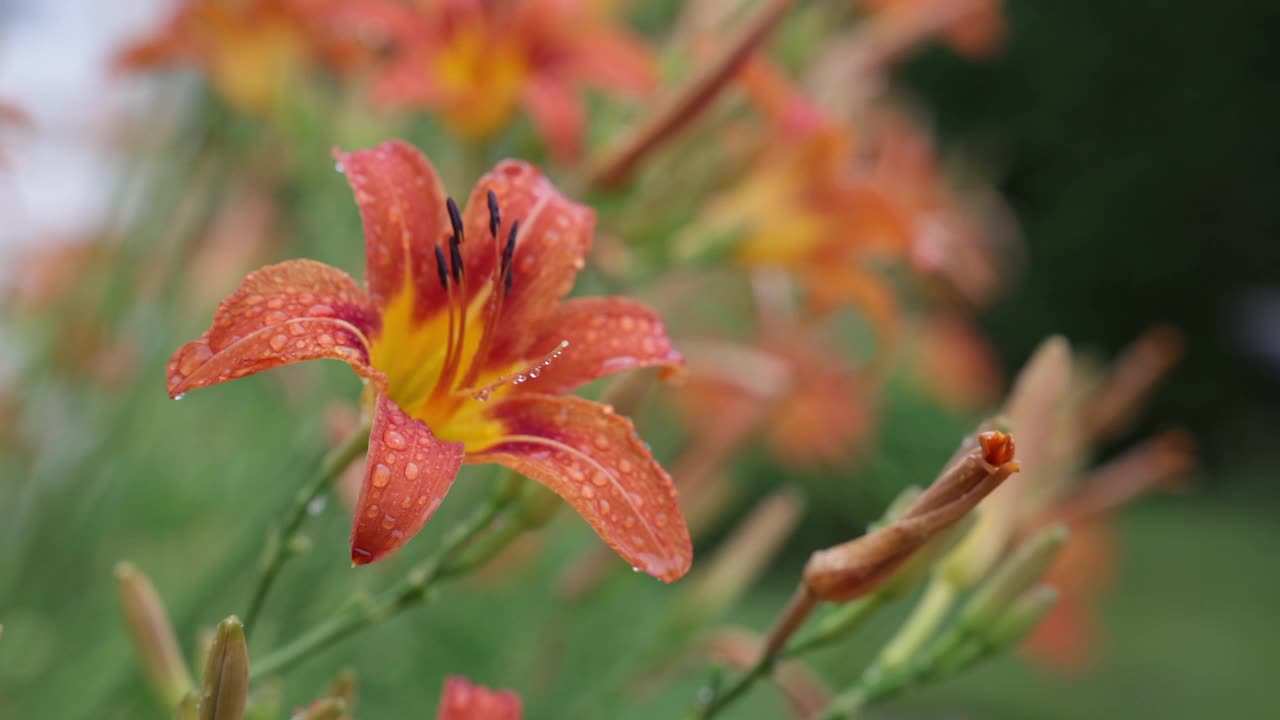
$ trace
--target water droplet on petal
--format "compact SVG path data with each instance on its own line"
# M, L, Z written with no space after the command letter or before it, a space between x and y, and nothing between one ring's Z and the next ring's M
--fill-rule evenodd
M609 441L606 435L602 433L597 433L594 438L593 441L596 447L602 450L609 448Z
M637 573L641 572L641 568L637 566L632 566L632 571L636 573Z
M475 400L482 402L487 402L491 397L491 390L488 388L482 388L476 392L473 396Z
M278 351L282 350L289 340L285 334L276 334L270 338L269 345L273 351Z
M387 465L379 463L374 469L372 476L372 482L373 486L381 488L389 484L391 477L391 470Z
M541 374L541 366L535 366L531 368L528 374L531 379L539 377Z
M176 401L184 399L185 395L185 393L180 393L172 397L172 399Z
M404 436L400 433L393 430L389 430L384 434L383 439L386 445L394 449L400 450L407 447L407 442Z

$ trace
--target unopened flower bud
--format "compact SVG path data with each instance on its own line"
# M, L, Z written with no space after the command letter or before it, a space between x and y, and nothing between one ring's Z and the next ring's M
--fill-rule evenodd
M357 697L357 681L355 672L351 667L341 669L330 685L326 693L326 697L341 699L346 703L347 708L354 708Z
M246 639L241 621L236 616L230 616L219 625L205 665L200 706L200 720L243 720L247 706L249 686L249 659Z
M900 517L883 527L855 540L813 554L805 568L805 586L818 599L834 602L846 602L879 589L899 571L905 563L934 538L964 518L978 502L1018 469L1012 437L1002 432L990 431L979 434L978 444L946 467L937 480L905 509Z
M1015 379L1005 407L1008 422L1018 437L1020 465L1026 470L1018 478L1002 487L980 506L976 526L943 562L939 573L956 588L970 589L987 576L1006 552L1017 531L1018 509L1023 503L1026 489L1040 482L1049 469L1051 448L1061 431L1060 414L1072 377L1072 357L1070 347L1065 338L1054 336L1043 341Z
M200 696L199 692L194 689L185 694L176 707L174 715L175 720L199 720L199 706Z
M529 482L516 512L518 520L522 527L533 529L544 527L555 515L564 503L555 493L540 484Z
M175 706L192 687L191 675L184 660L170 620L162 600L148 579L130 563L121 562L115 568L118 591L130 638L138 655L149 682L166 706Z
M1003 615L984 633L988 643L996 652L1020 644L1039 624L1055 605L1059 597L1057 589L1047 585L1039 585L1025 592L1014 600Z
M291 716L291 720L341 720L348 716L348 706L344 700L337 698L326 698L313 703L305 709Z
M1041 530L1020 545L1008 559L1003 562L989 579L982 584L962 612L959 621L963 626L975 630L992 626L1009 610L1014 600L1040 581L1066 542L1068 535L1066 525L1057 524Z

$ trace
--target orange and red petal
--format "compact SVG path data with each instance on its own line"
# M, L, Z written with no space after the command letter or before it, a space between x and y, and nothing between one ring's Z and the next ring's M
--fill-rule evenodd
M377 316L366 295L352 279L338 269L310 260L294 260L266 267L248 275L236 292L220 303L211 328L200 338L180 348L170 360L167 370L167 385L171 396L283 365L306 360L329 358L346 361L364 377L378 377L369 364L368 336L377 330Z
M415 53L388 62L373 81L371 91L372 100L377 106L392 109L415 107L420 108L434 107L441 99L439 86L433 79L432 75L423 69L427 62L425 57Z
M522 705L519 696L508 690L494 690L475 684L460 676L451 676L446 679L443 695L438 709L437 720L520 720L522 716Z
M391 141L373 148L347 153L336 151L335 156L353 191L362 217L366 247L366 282L375 306L382 310L406 286L413 292L415 318L425 317L431 310L444 306L445 295L438 281L434 248L447 241L451 227L446 206L446 195L438 176L428 159L414 147L402 141Z
M545 141L552 155L559 164L566 165L574 162L579 158L586 124L586 112L585 101L569 86L558 77L539 77L528 80L523 91L523 103L538 131Z
M366 564L380 560L403 546L421 529L443 500L461 467L464 451L463 444L437 439L426 424L410 416L383 394L379 394L371 429L364 481L356 504L351 541L351 556L354 564Z
M684 359L672 346L663 322L656 312L640 303L620 297L590 297L570 300L560 303L532 337L532 344L520 354L527 361L545 357L559 349L561 354L540 368L540 375L520 387L530 391L553 395L568 393L593 380L640 367L660 366L673 371L684 367Z
M469 242L463 251L471 278L482 282L490 280L498 266L498 247L506 243L513 221L519 221L519 227L511 268L510 292L502 302L500 330L506 336L496 337L492 357L514 357L512 350L529 342L526 333L542 321L572 288L579 270L583 267L594 234L595 216L591 209L565 198L537 167L523 161L505 160L477 182L463 214ZM496 242L489 233L488 191L494 192L501 215L500 237Z
M544 484L574 507L606 543L634 567L669 583L685 575L692 561L691 542L672 479L654 459L646 444L636 436L633 424L607 406L573 396L519 395L495 404L490 416L502 423L507 434L490 447L468 456L468 462L501 464Z
M598 28L583 33L577 41L571 64L572 70L578 80L602 90L638 96L652 93L656 89L658 82L657 68L653 50L637 37L624 32Z

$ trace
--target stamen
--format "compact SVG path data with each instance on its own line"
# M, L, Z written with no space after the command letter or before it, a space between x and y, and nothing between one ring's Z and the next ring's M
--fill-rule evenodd
M545 368L549 367L555 359L559 358L569 346L569 340L563 340L551 351L538 360L528 365L517 373L510 376L499 375L497 379L487 385L477 389L459 391L459 394L468 394L474 399L483 402L490 399L494 391L500 386L508 382L514 385L519 385L539 377Z
M453 234L459 244L464 241L464 228L459 210L457 205L453 198L449 197L446 202L447 209L452 227Z
M434 247L437 275L441 288L447 292L448 288L448 282L449 274L443 252L438 245Z
M479 369L487 360L493 344L493 337L503 309L503 302L511 287L511 276L510 267L519 230L519 220L512 220L508 241L503 249L496 272L493 276L495 298L491 300L482 335L471 368L464 377L462 384L468 386L475 382ZM496 253L498 248L498 243L494 243ZM496 292L500 287L503 292Z
M503 280L504 296L510 293L513 275L512 264L519 226L519 220L512 223L507 242L502 255L500 270Z
M463 277L464 271L463 262L460 250L460 242L459 235L457 233L450 238L449 243L452 266L452 275L455 283L459 283Z
M497 201L496 195L492 189L487 191L487 200L489 212L489 227L491 235L495 240L499 238L500 224L500 213Z

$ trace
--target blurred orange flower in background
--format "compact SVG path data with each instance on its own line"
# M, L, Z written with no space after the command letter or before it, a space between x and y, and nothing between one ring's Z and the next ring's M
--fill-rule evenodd
M871 16L872 32L885 38L882 43L893 44L896 54L931 36L937 35L959 54L974 58L988 56L998 49L1004 38L1005 24L1001 0L859 0L858 4L867 10Z
M335 69L345 68L358 60L364 51L352 36L340 32L336 14L346 0L186 0L159 32L124 49L116 59L117 66L125 70L138 71L183 65L196 66L208 73L211 82L230 104L243 112L266 113L300 81L306 71L317 65Z
M766 337L753 346L713 343L686 346L689 360L689 375L677 398L692 427L696 441L712 446L738 446L750 432L759 429L776 459L785 466L799 468L839 464L855 457L873 429L872 392L845 359L810 334L780 332Z
M339 269L309 260L292 260L253 272L219 308L208 333L180 349L169 363L168 388L172 396L289 363L322 358L342 359L369 382L366 393L373 417L365 479L358 499L351 546L354 563L377 561L405 544L434 513L463 463L499 463L539 481L568 501L610 546L635 567L672 582L687 572L693 552L671 481L626 419L607 406L565 394L597 378L642 366L678 367L684 361L671 347L662 322L649 308L619 297L565 300L593 237L594 212L563 197L534 166L506 160L479 181L463 211L447 198L431 163L410 145L393 141L369 150L337 154L361 211L366 235L367 291Z
M498 4L469 0L424 0L415 4L380 2L361 4L362 21L384 31L394 49L383 63L374 84L374 99L391 106L416 106L438 111L451 133L472 141L489 138L508 124L518 108L524 108L558 161L569 162L579 157L586 128L586 103L581 93L585 86L635 98L655 90L656 74L651 49L615 21L602 3L573 0L523 0Z
M508 690L493 690L483 686L474 684L459 675L446 678L443 695L438 709L437 720L520 720L523 714L521 701L518 695Z

